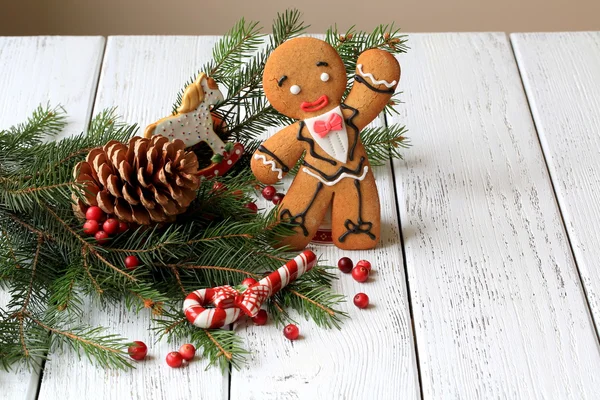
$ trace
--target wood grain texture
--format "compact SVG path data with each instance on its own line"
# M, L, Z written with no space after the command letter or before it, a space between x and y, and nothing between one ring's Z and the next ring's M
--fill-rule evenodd
M424 398L435 399L523 398L532 399L596 398L600 390L600 378L594 373L600 366L598 343L566 236L510 45L504 33L410 35L411 52L401 57L405 106L399 108L399 120L408 124L413 145L404 161L394 163L397 189Z
M37 106L49 102L52 106L63 105L69 113L67 133L81 132L87 124L95 91L105 39L97 37L2 37L0 43L0 130L25 121ZM38 370L29 371L23 367L14 372L0 371L0 397L8 399L35 398L39 380ZM10 295L0 288L0 308L8 303Z
M38 105L48 103L53 106L63 105L68 114L68 124L65 135L80 133L87 125L91 112L105 39L101 37L0 37L0 89L0 126L7 127L24 121Z
M187 399L191 398L210 399L227 399L228 376L215 367L205 371L208 362L198 358L183 369L173 369L166 366L165 357L169 351L177 350L182 343L169 344L165 342L155 343L157 338L150 330L152 325L148 311L137 315L121 304L113 307L102 308L92 304L83 322L104 326L133 340L143 340L149 347L149 357L143 362L138 363L135 370L128 372L101 369L91 365L86 359L80 360L70 351L52 354L44 373L39 399L79 399L83 394L88 399ZM169 114L176 95L186 81L210 58L215 37L109 37L107 44L94 111L98 112L105 108L119 105L118 111L129 123L138 122L142 129L149 123Z
M600 147L600 32L512 34L511 38L542 146L570 240L597 328L600 321L600 272L598 268L600 256L600 166L598 159Z
M270 322L265 326L256 326L246 319L235 326L236 331L245 338L246 346L251 352L248 364L239 371L232 371L230 399L234 400L301 399L419 399L418 377L406 288L392 174L390 165L374 168L381 203L382 225L380 246L370 251L343 251L332 245L309 245L311 249L329 265L336 265L339 258L346 256L356 262L364 258L372 262L373 271L367 283L359 283L353 280L350 274L344 274L336 269L332 271L340 278L333 285L333 289L347 297L347 301L339 307L351 317L344 320L340 330L321 328L292 312L301 333L301 339L292 343L283 336L283 327ZM370 298L370 307L362 311L353 305L353 296L364 291ZM257 203L261 209L270 210L274 205L260 198ZM291 178L286 177L284 185L277 189L284 192L291 183ZM279 129L270 129L265 138L275 133ZM381 124L383 120L379 119L376 123Z

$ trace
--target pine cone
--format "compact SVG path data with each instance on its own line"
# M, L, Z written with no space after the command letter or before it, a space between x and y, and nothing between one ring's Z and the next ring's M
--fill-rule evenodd
M75 181L81 185L82 197L74 195L75 204L72 206L77 216L84 217L88 206L97 205L108 214L114 214L119 220L144 225L173 221L177 215L183 213L194 199L201 180L196 174L198 170L198 161L195 153L186 151L184 142L180 140L170 141L163 136L157 135L149 139L138 137L132 138L128 145L115 141L110 141L103 147L93 149L88 153L86 160L75 165L74 174Z

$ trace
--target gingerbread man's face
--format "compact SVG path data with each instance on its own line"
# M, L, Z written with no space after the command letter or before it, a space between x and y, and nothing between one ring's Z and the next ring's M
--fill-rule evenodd
M347 84L345 68L342 60L333 47L321 40L308 37L303 37L286 41L272 52L265 66L263 78L263 86L267 98L273 107L281 113L292 118L302 120L319 115L339 105Z

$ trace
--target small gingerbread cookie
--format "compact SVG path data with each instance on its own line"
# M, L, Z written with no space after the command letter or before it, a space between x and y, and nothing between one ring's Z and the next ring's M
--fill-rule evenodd
M374 177L364 148L360 140L360 131L381 112L393 94L400 77L400 65L390 53L376 49L368 50L359 55L353 87L343 103L342 99L346 86L346 74L343 62L333 47L319 39L304 37L289 40L274 50L266 63L263 78L264 91L271 105L281 113L298 121L280 131L262 144L252 157L251 167L256 177L263 183L272 184L281 179L304 154L302 165L288 192L279 207L278 218L296 224L296 234L283 239L281 244L297 249L304 248L314 235L330 206L332 207L332 234L334 243L341 249L368 249L377 246L380 234L380 212L378 195Z
M210 166L200 170L198 174L209 178L215 176L224 174L231 166L237 162L243 153L243 147L240 143L232 144L225 144L214 131L214 122L216 117L211 112L212 106L223 101L223 96L214 80L201 72L195 81L186 88L183 95L181 105L177 110L177 114L168 116L148 125L144 133L144 137L148 138L158 134L166 137L171 140L178 139L182 140L188 148L204 141L214 153L213 162Z

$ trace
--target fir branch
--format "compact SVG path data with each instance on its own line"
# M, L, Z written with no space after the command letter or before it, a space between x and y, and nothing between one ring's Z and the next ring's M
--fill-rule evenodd
M248 57L259 48L262 42L263 34L260 33L261 29L258 22L251 21L248 24L243 17L221 38L213 48L213 59L204 69L208 75L216 79L219 79L236 73L240 66L244 65L244 59Z
M116 335L110 334L106 334L104 329L100 327L93 328L81 326L72 328L68 331L51 326L36 318L26 311L23 315L42 328L51 333L52 342L55 346L59 347L68 342L80 357L82 350L90 362L94 362L103 367L108 367L120 369L131 368L132 366L128 359L126 349L129 344L128 341Z
M90 268L87 259L89 249L85 247L83 248L82 249L82 255L83 267L85 271L93 285L98 295L100 295L104 292L97 281L93 276L90 270Z
M40 144L46 138L54 136L61 132L66 125L66 114L64 109L60 106L52 108L48 105L44 106L39 105L25 123L13 126L6 130L0 131L0 147L9 149L12 148L28 148ZM15 158L15 154L7 153L0 155L0 165L4 167L19 159Z
M47 206L45 206L47 212L51 215L69 232L78 240L86 251L92 254L101 261L107 266L112 269L119 274L124 276L134 282L138 280L131 275L125 272L121 269L117 267L100 254L98 250L81 236L68 224L62 219L54 211Z
M389 161L390 157L393 159L402 159L402 154L400 150L410 148L410 142L405 135L407 131L406 127L394 124L387 127L367 127L360 132L361 140L366 149L369 160L372 165L383 165Z
M230 365L238 369L248 353L242 346L242 340L234 331L221 329L208 330L206 329L199 329L189 323L181 311L175 313L171 312L166 313L161 319L154 319L155 327L153 328L158 334L160 339L166 338L169 343L178 342L186 340L194 344L197 349L202 349L202 353L205 358L209 360L209 365L213 365L218 364L224 372Z
M235 273L249 277L257 279L261 279L261 277L257 274L252 273L245 270L233 268L217 266L199 265L177 264L169 264L168 267L172 269L182 269L205 270L210 270L223 271Z
M41 247L43 240L43 236L38 236L37 244L33 259L31 263L31 279L26 291L24 299L20 312L20 315L26 311L30 301L33 289L34 281L36 273L36 269L38 264Z

